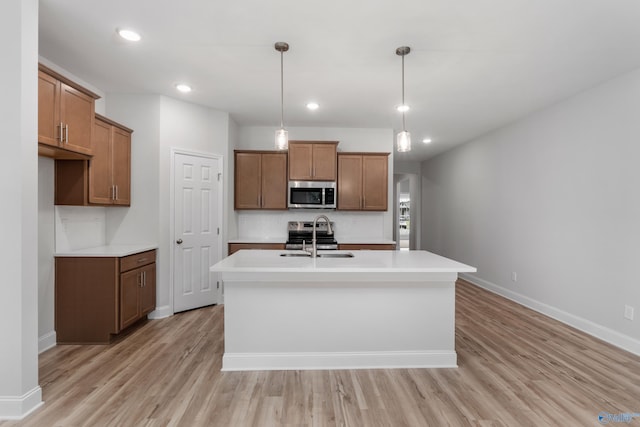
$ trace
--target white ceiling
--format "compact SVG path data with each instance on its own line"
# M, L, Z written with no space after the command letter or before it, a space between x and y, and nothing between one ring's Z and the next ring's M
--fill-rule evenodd
M277 40L290 43L290 51L284 54L285 88L285 127L305 126L402 128L401 115L394 109L401 101L401 58L394 53L396 48L407 44L413 51L405 57L406 101L412 108L406 117L407 129L412 133L413 151L395 157L404 160L422 160L640 66L640 0L326 0L315 2L304 0L235 0L226 2L206 0L120 0L98 1L74 0L40 0L40 55L106 91L163 94L229 112L238 125L280 126L280 54L272 47ZM117 26L137 29L144 38L135 45L119 40L115 32ZM173 84L184 81L192 85L195 91L186 95L176 93ZM312 113L304 107L310 99L319 102L320 109ZM425 135L434 141L428 146L420 142Z

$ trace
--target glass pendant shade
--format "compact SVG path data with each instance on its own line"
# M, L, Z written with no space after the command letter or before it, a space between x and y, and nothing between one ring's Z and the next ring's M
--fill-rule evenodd
M411 150L411 141L410 132L403 130L397 134L397 151L400 152L407 152Z
M275 132L275 146L277 150L287 150L288 148L288 131L283 128L280 129Z

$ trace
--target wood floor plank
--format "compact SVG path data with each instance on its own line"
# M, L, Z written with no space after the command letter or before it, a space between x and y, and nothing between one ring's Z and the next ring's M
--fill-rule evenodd
M435 426L571 426L598 425L597 416L602 410L611 413L640 412L640 358L526 308L460 280L456 290L456 347L459 367L455 369L416 369L315 371L221 372L224 338L223 306L214 306L140 324L124 337L109 346L58 346L39 356L40 379L45 405L24 420L0 422L0 427L27 426L233 426Z

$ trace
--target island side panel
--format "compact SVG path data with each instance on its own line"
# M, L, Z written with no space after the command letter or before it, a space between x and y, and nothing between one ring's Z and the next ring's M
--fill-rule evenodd
M450 281L373 282L341 281L317 282L241 281L225 280L225 355L223 359L223 370L308 369L336 369L414 367L456 367L455 338L455 278Z

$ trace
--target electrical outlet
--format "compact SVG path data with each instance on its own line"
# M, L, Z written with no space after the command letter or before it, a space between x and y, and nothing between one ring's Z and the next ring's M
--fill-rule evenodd
M511 278L513 282L517 282L517 274L516 272L512 272L511 274Z
M634 318L634 307L627 305L625 305L624 316L625 318L629 320L633 320Z

